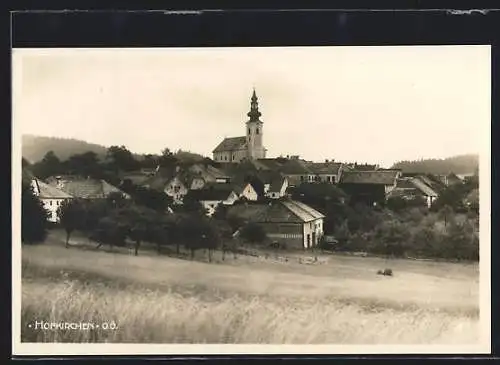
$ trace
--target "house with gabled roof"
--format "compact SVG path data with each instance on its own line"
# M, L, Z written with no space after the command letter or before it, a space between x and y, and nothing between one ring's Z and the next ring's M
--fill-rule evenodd
M383 204L392 190L396 187L397 181L401 176L401 170L385 170L363 171L350 170L352 171L343 171L340 182L340 188L346 192L351 198L351 202L362 202L371 205Z
M250 201L257 201L258 199L258 195L251 183L247 182L237 183L238 182L233 182L229 184L232 186L233 190L237 195L239 199L244 199Z
M407 177L399 178L396 186L388 195L388 197L393 197L397 196L408 200L412 199L416 197L420 197L424 198L428 207L430 208L432 204L438 196L438 193L435 191L417 176L413 177Z
M58 175L59 176L54 176L47 179L47 184L60 190L68 194L74 198L87 199L104 199L113 193L121 193L125 198L129 199L130 195L126 193L102 179L96 179L88 177L87 178L78 176Z
M210 165L206 164L197 163L190 166L187 170L196 175L202 178L207 183L212 182L225 183L230 182L231 176L223 170Z
M69 200L74 198L69 194L34 177L31 180L31 186L35 195L39 198L48 214L47 220L51 222L55 223L59 221L57 211L64 201Z
M289 199L285 199L265 204L240 204L229 207L227 215L240 218L246 223L251 222L256 223L264 229L268 237L272 240L283 244L290 248L304 249L313 247L317 245L323 235L323 225L324 215L307 205L297 201Z
M326 160L325 162L311 162L307 164L307 165L311 171L315 176L314 181L321 182L325 182L333 184L337 184L340 180L341 175L343 167L343 164L341 163Z

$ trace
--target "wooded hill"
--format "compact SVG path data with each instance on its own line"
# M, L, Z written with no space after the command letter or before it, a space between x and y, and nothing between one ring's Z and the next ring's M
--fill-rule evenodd
M435 174L447 174L451 172L458 174L472 174L478 169L479 163L479 156L475 154L468 154L464 155L460 155L451 157L444 159L423 159L411 161L401 161L394 164L392 168L402 169L403 172L411 173L416 172Z
M67 160L71 155L80 154L88 152L94 152L99 159L104 159L106 155L109 146L105 146L76 139L27 135L22 135L22 156L31 163L35 163L42 160L48 151L52 151L62 161ZM174 154L180 161L197 161L201 160L205 157L188 151L178 150ZM137 154L133 154L134 158L140 160L144 158L144 155ZM152 156L160 157L160 154Z

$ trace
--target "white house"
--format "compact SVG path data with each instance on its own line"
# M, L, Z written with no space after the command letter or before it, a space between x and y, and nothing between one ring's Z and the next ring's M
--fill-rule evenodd
M164 191L166 195L170 196L175 204L180 204L185 196L189 190L187 186L183 183L179 177L180 176L176 176L171 179L171 180L167 182L165 186Z
M286 195L286 191L288 187L288 180L287 178L283 176L279 176L271 181L271 183L268 183L264 184L264 192L266 197L273 199L278 199L283 197Z
M57 210L65 200L74 198L69 194L55 187L49 185L35 178L31 180L31 185L33 189L34 194L40 199L43 204L44 208L49 212L48 220L51 222L58 222L59 218L57 214Z
M248 183L238 184L233 184L235 193L238 195L238 198L244 198L247 200L251 201L255 201L259 198L257 193L251 184L247 182Z

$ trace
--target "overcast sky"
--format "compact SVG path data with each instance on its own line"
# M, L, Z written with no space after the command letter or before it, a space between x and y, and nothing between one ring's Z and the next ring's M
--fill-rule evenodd
M331 159L375 163L387 166L398 160L448 156L467 153L478 153L485 136L483 127L490 124L490 48L486 46L410 47L337 47L161 49L75 49L13 50L14 122L23 134L76 138L104 145L124 145L135 153L158 153L164 148L189 150L213 157L211 152L223 138L244 135L252 87L256 87L264 128L264 143L270 157L293 154L312 160Z

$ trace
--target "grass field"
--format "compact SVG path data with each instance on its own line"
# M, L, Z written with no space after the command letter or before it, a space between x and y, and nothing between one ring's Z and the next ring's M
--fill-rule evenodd
M212 264L157 255L153 252L141 252L137 258L123 251L113 253L75 247L65 249L59 236L51 235L46 244L38 246L24 246L22 254L22 302L21 325L23 342L81 342L200 343L403 344L474 344L479 338L478 265L426 262L326 255L315 265L300 264L292 254L286 263L240 255L236 260L230 254L223 263L218 251ZM113 330L96 329L87 331L66 330L46 331L27 327L35 321L56 322L85 322L98 323L114 321L119 327ZM376 270L392 267L394 277L376 276Z

